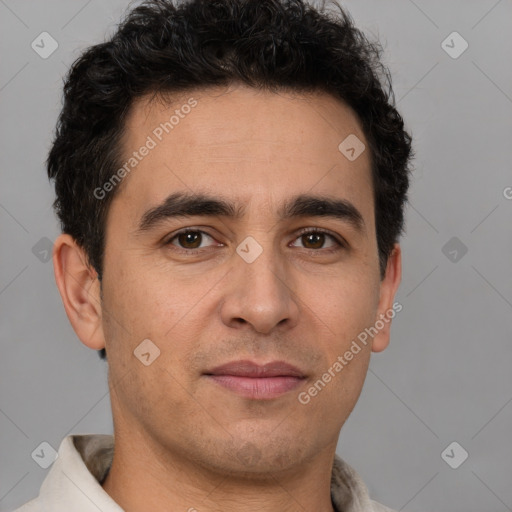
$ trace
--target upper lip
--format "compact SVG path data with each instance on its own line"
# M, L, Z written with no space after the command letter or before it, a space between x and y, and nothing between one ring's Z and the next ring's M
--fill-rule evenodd
M258 378L285 376L290 376L304 378L305 374L296 367L283 361L274 361L262 365L248 360L231 361L215 368L204 373L208 375L230 375L234 376Z

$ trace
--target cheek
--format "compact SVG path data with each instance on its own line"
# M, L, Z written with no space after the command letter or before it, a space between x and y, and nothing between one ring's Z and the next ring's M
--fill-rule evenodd
M111 310L113 315L130 333L132 337L148 336L153 326L165 318L167 325L172 322L173 318L179 314L187 300L184 296L184 290L173 284L171 279L165 280L161 273L140 265L135 265L133 260L126 258L118 261L116 266L109 275L109 279L105 287L106 306Z
M204 299L205 292L215 284L200 276L190 279L160 269L146 268L142 265L133 266L133 262L120 260L117 268L109 274L104 293L104 331L107 344L107 351L113 354L112 360L119 361L119 372L129 368L140 370L139 365L144 369L162 366L180 375L182 380L187 377L185 369L191 369L189 361L191 356L190 351L198 348L211 312L205 310L206 305L211 303ZM147 338L157 347L159 354L155 362L146 368L134 357L134 350ZM168 381L171 376L163 375Z
M374 322L379 297L377 285L368 276L353 274L342 276L338 275L322 281L322 286L311 287L313 281L305 288L315 292L302 293L303 300L309 310L326 329L329 338L335 337L337 341L336 345L339 350L341 344L355 337L366 327Z
M322 321L330 329L323 348L326 358L326 367L320 369L312 388L308 388L311 392L310 398L313 408L318 408L318 415L326 408L334 406L333 410L338 412L331 418L333 429L347 418L358 399L366 376L371 353L371 344L359 341L358 336L374 323L378 302L378 282L373 273L366 273L362 266L360 271L338 277L338 281L331 280L330 284L316 294L318 300L316 308Z

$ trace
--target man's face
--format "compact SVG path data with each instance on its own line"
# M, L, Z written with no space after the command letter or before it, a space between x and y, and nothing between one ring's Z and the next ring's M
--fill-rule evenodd
M103 284L103 330L108 356L115 427L137 444L144 443L161 461L170 454L220 472L288 469L313 457L334 450L340 430L359 397L370 360L370 342L305 405L298 399L346 352L359 333L376 322L380 285L369 153L368 149L352 162L337 147L351 133L367 144L357 118L350 109L326 94L293 95L262 92L240 87L191 92L174 100L171 106L145 100L136 102L127 121L124 142L125 162L138 150L140 159L122 183L108 213ZM177 217L146 215L175 193L204 195L233 204L240 217L201 214ZM298 368L304 378L281 377L250 383L248 378L211 376L215 367L242 360L262 365L281 360ZM301 194L350 203L363 217L359 227L350 215L332 216L314 215L279 217L286 205ZM149 366L134 355L134 350L148 338L161 353ZM169 133L157 129L177 111L181 112ZM150 146L156 145L141 158L139 147ZM155 356L150 344L149 354L140 358L147 362ZM192 108L181 108L191 98L198 102ZM175 236L186 227L192 233Z

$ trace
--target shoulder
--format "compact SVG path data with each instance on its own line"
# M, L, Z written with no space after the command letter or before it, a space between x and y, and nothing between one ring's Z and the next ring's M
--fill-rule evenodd
M36 498L24 504L20 507L14 510L13 512L43 512L43 508L42 506L39 498Z
M371 503L371 504L373 508L373 512L395 512L395 511L377 502L372 500Z

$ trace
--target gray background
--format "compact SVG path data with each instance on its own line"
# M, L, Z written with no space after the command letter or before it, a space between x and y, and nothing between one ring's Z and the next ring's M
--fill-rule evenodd
M385 44L385 62L391 69L398 107L415 139L416 161L407 214L407 234L403 240L403 279L397 298L404 306L393 322L391 346L382 353L373 355L361 398L342 431L337 452L359 471L374 499L400 511L504 512L512 509L512 259L512 199L511 149L512 145L512 2L508 0L457 1L435 0L352 0L344 2L360 28ZM60 105L63 74L82 49L111 33L128 3L124 0L56 1L0 0L1 67L0 71L1 175L0 202L0 333L1 339L0 376L0 511L9 511L35 496L46 473L30 456L43 440L57 449L63 437L71 433L112 433L105 363L81 344L68 323L54 280L51 260L44 263L44 247L60 233L51 206L54 195L43 168ZM48 31L60 46L48 59L42 59L30 46L42 31ZM470 45L456 60L447 54L440 43L456 30ZM470 454L467 460L455 470L440 455L454 440ZM457 446L450 456L456 462L462 451ZM448 42L458 51L460 41Z

